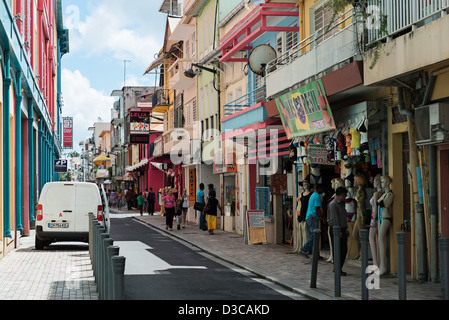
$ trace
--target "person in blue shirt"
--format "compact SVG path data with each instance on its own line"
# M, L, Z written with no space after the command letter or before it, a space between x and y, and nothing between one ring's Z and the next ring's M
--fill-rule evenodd
M306 217L306 222L309 232L309 237L307 241L304 245L298 252L308 258L308 254L311 250L313 246L313 231L319 227L319 220L322 215L322 202L321 195L324 189L322 185L316 185L315 192L311 196L309 200L307 212Z
M196 194L197 200L195 200L199 203L205 204L204 193L204 184L200 182L199 189ZM203 215L201 211L196 211L197 215L197 224L201 226L201 222L202 215Z

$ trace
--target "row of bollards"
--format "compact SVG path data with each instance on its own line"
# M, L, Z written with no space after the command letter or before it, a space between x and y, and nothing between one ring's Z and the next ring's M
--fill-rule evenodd
M119 255L119 247L113 245L114 241L109 235L104 228L92 214L89 214L90 223L89 228L89 252L92 263L94 276L96 280L98 294L100 300L124 300L124 281L125 257Z
M369 231L365 229L360 230L361 244L361 295L362 300L369 300L369 291L371 288L371 280L367 275L380 277L377 267L370 268L368 264L369 250ZM399 300L406 300L406 232L397 232L398 258L398 296ZM440 276L441 280L442 300L449 300L449 238L439 238L440 268L441 272ZM341 297L340 238L341 227L333 227L332 231L333 241L334 284L334 297ZM321 231L317 229L313 231L313 247L312 266L310 288L317 288L318 261L319 259L319 242Z

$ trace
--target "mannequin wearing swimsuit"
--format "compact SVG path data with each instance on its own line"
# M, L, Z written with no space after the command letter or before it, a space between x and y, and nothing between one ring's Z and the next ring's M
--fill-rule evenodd
M365 189L366 181L365 177L361 174L359 174L355 177L354 181L357 191L355 199L357 204L356 215L356 219L352 235L357 245L357 252L360 252L360 231L364 226L364 219L363 215L366 209L365 207L366 193Z
M391 224L392 220L391 208L394 198L393 193L390 188L392 180L389 176L381 176L381 186L384 192L382 196L377 200L378 207L379 227L379 234L378 238L379 244L379 255L380 265L379 272L381 276L387 272L386 253L387 250L386 245L386 236Z
M371 253L373 260L373 265L378 266L378 226L378 207L377 200L382 196L383 192L381 185L381 176L379 173L374 179L373 184L377 191L373 193L373 196L370 201L372 209L372 213L369 234L369 238Z

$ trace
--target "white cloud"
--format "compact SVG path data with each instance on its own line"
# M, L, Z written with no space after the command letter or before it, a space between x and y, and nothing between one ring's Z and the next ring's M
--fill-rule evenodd
M63 113L65 117L74 117L74 146L77 150L78 143L84 140L92 134L87 129L101 118L105 122L111 121L111 111L115 98L111 97L107 94L92 88L89 80L81 74L80 70L72 71L67 69L63 69L62 74L62 82L64 102Z
M154 8L153 4L154 0L150 1L132 0L128 1L118 0L107 0L95 7L90 8L91 14L80 20L71 33L71 51L75 53L81 53L87 57L98 56L111 56L119 60L129 59L136 63L141 64L146 66L154 60L154 55L159 51L162 46L164 23L164 15L160 13L156 16L161 19L155 19Z

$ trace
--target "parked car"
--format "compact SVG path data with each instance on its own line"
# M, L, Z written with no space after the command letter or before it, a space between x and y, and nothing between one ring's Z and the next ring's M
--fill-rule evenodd
M89 213L92 213L107 229L109 225L109 211L104 209L99 189L96 184L92 183L72 182L52 182L45 185L41 193L37 207L36 218L36 234L35 245L36 249L41 250L45 246L55 242L72 241L89 242Z

